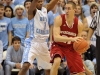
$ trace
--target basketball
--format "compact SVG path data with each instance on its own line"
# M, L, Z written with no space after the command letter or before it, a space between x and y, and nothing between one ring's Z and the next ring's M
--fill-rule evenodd
M87 41L83 39L79 40L81 41L75 42L73 43L73 47L75 51L81 54L86 52L88 49L89 45Z

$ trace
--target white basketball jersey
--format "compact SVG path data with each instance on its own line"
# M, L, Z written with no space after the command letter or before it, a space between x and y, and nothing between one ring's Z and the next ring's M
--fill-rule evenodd
M41 10L38 10L38 8L34 17L34 38L37 39L42 39L46 40L49 36L49 29L48 20L47 9L44 7L43 6Z

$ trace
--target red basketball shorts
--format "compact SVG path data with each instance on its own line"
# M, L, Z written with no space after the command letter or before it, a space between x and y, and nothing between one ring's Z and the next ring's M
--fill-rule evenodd
M51 62L52 64L55 56L56 55L58 54L61 58L62 60L65 56L67 61L67 62L69 70L70 70L70 73L77 73L84 72L84 69L82 59L80 54L78 54L75 50L74 52L73 46L68 47L64 48L66 47L62 47L56 44L55 44L51 46L50 54L51 58Z

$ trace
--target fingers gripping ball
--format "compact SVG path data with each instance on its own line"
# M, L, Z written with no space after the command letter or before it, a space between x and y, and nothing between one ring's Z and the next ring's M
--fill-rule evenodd
M89 46L88 42L86 40L82 39L80 41L76 42L73 43L73 47L75 51L81 54L86 52L88 50Z

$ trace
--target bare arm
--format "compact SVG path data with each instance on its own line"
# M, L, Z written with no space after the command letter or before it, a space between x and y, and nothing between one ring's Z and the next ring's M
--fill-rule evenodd
M88 31L89 29L86 17L83 21L84 29L84 30Z
M36 6L38 2L38 0L33 0L30 7L28 11L28 19L31 20L35 15L36 10Z
M81 36L82 30L83 32L84 27L82 22L78 20L78 36Z
M59 0L52 0L44 7L46 7L48 12L51 10L52 10Z
M63 42L74 41L78 40L79 37L76 38L66 37L60 35L60 27L62 23L62 20L60 16L58 16L55 18L53 30L54 41L57 42Z

